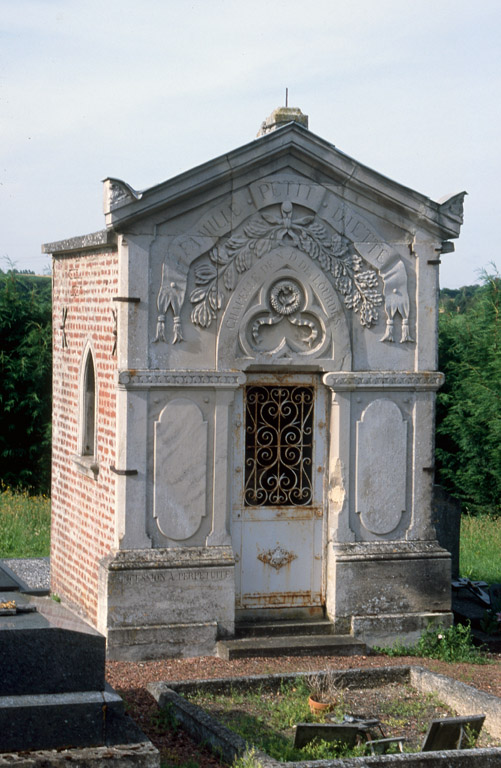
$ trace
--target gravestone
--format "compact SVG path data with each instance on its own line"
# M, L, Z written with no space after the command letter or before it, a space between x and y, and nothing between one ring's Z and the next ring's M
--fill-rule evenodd
M0 602L0 666L2 673L0 696L0 753L63 749L73 750L88 747L131 745L138 749L138 763L158 766L158 753L152 748L144 753L143 747L151 744L137 726L125 715L123 701L105 682L105 638L79 618L48 598L32 598L17 592L2 592ZM78 762L78 754L67 758ZM48 766L51 759L46 755Z
M459 570L460 562L460 536L461 514L461 505L459 501L446 492L444 488L436 484L433 486L432 509L432 519L436 531L437 539L441 546L451 554L451 575L452 579L457 579L460 574Z
M54 363L52 587L68 605L85 614L106 636L111 658L146 658L213 653L217 639L233 636L236 621L326 616L337 633L352 634L373 643L415 639L429 622L450 623L450 554L438 544L432 518L434 397L444 378L437 370L438 270L441 254L451 252L462 222L464 192L438 203L365 167L308 130L306 116L296 109L280 108L263 124L259 139L141 193L116 177L104 180L105 231L43 246L53 257L55 337Z

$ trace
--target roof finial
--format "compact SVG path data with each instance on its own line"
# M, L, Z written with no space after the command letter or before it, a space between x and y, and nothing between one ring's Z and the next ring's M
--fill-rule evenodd
M262 124L257 136L258 137L262 136L283 126L292 122L298 123L308 130L308 116L303 114L299 108L288 107L288 88L286 88L285 99L285 106L276 108L272 113Z

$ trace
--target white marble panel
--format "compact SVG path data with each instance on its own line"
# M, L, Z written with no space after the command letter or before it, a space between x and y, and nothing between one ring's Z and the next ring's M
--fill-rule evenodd
M155 424L154 465L154 517L161 533L168 538L179 541L186 540L196 533L206 512L207 464L207 424L198 405L187 398L177 398L168 403Z
M362 525L374 535L387 535L396 528L406 508L407 438L407 425L398 406L388 399L377 399L368 405L356 427L356 511L360 516Z

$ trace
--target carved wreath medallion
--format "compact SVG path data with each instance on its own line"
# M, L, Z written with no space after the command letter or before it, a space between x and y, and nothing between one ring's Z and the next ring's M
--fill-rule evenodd
M243 229L243 234L231 236L226 242L217 245L208 253L209 259L195 267L195 282L197 287L189 294L192 305L191 320L194 325L205 328L209 327L224 303L225 297L222 287L231 293L235 288L239 275L249 270L255 260L260 259L275 248L285 244L296 247L318 263L322 269L332 277L335 289L343 296L345 306L358 314L362 326L371 327L378 319L377 307L382 304L383 298L378 288L378 276L376 271L366 267L361 257L350 249L348 240L337 234L330 237L321 223L312 215L295 218L293 204L288 201L282 203L279 216L268 212L258 214ZM298 308L301 300L294 287L283 282L276 287L269 301L276 313L283 316L294 313Z

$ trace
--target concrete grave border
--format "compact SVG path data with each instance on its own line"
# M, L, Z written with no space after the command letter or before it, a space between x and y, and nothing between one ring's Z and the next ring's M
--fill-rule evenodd
M182 682L162 682L150 683L147 687L161 708L171 702L179 722L195 740L205 742L228 763L248 752L247 743L200 708L183 698L180 694L198 691L202 688L212 692L222 692L237 688L244 690L258 686L265 690L275 690L283 683L311 674L311 672L299 672L292 674L223 678ZM336 685L342 688L355 683L360 687L369 688L392 682L408 683L423 693L435 692L443 702L454 708L459 715L476 714L481 712L486 715L485 728L494 737L501 738L501 699L450 678L416 666L395 666L376 668L319 671L314 674L333 675ZM253 753L255 762L265 768L277 768L284 766L328 768L388 768L395 766L410 768L493 768L501 765L501 747L488 749L454 750L422 753L422 752L328 760L282 763L259 751Z
M48 768L67 768L72 765L81 768L108 768L112 766L120 766L120 768L160 768L160 756L158 751L151 742L140 742L142 743L59 750L39 750L20 753L0 753L0 767L6 766L18 768L34 768L39 765Z

